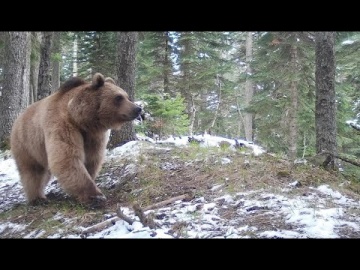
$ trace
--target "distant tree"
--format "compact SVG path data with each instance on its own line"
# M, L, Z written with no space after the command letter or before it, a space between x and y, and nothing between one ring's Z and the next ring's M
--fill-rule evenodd
M56 91L60 86L60 73L61 53L61 38L62 32L54 32L53 36L53 40L51 58L51 71L52 69L51 82L52 92Z
M63 64L64 70L62 70L65 78L76 75L86 79L90 79L94 73L98 72L107 77L116 77L115 59L116 49L116 32L112 32L108 31L104 32L100 31L81 31L77 32L70 32L61 36L65 37L61 40L64 45L62 47L64 60Z
M334 157L337 153L337 144L336 139L337 135L336 124L336 106L335 83L335 51L334 44L335 32L316 32L315 37L316 49L315 47L316 65L316 69L315 73L316 81L316 100L315 115L316 137L316 152L320 153L324 151L329 153L328 157L325 161L323 165L331 168L335 167Z
M164 136L173 135L175 136L180 135L186 135L188 130L189 123L188 116L185 112L186 107L184 102L184 98L179 95L178 93L176 97L170 97L170 95L166 94L162 96L154 94L150 94L143 96L147 102L146 111L151 115L152 121L144 121L143 125L136 126L136 129L139 131L147 132L152 135L158 135L160 139Z
M251 79L252 69L251 64L252 66L252 59L253 41L252 32L248 32L247 34L246 41L246 74L245 95L245 106L249 105L253 97L254 91L253 83ZM253 114L250 112L246 112L244 116L244 121L245 137L247 141L253 141Z
M167 32L141 32L139 36L139 41L137 57L137 70L136 75L137 95L141 96L144 94L159 94L160 96L164 93L170 94L172 97L176 96L175 90L173 86L174 82L174 77L172 73L173 69L171 57L173 50L173 33Z
M224 126L221 126L223 116L222 111L227 111L224 109L230 105L222 98L234 88L229 82L228 75L234 66L233 62L227 59L228 51L232 49L232 45L229 41L230 34L226 32L181 32L177 34L177 40L175 44L176 52L175 62L178 67L176 87L184 98L187 106L186 112L190 121L189 132L190 136L194 133L212 129L213 134L219 134L224 131Z
M30 73L30 83L29 100L29 104L30 104L34 103L37 99L38 87L39 71L40 59L40 50L42 39L42 32L32 32L31 37L31 42Z
M3 79L3 75L4 59L4 48L5 32L0 32L0 90L2 87Z
M60 41L61 47L61 55L60 76L60 83L64 82L64 81L73 76L73 62L78 60L74 57L73 49L74 41L76 37L77 32L62 32Z
M254 132L257 142L268 148L268 151L285 154L291 159L293 159L300 154L302 148L303 154L313 154L315 151L315 145L314 106L315 100L314 59L315 45L313 33L309 32L270 32L262 33L260 32L256 41L256 51L254 51L252 79L256 87L256 91L250 105L246 110L254 113L254 123L256 128Z
M4 147L8 142L12 125L19 113L28 106L29 100L30 68L31 38L31 32L6 32L4 35L4 76L3 87L0 91L0 141Z
M348 120L358 121L360 118L360 71L359 67L360 63L360 32L337 32L335 37L336 59L336 89L337 109L336 113L337 123L337 151L352 155L360 159L360 136L354 136L354 131L347 123ZM346 167L347 173L349 171ZM360 176L360 171L356 168L359 172Z
M88 51L88 56L89 62L92 72L92 73L99 72L103 74L108 77L116 78L117 74L116 61L116 47L117 43L116 38L116 32L109 32L111 31L103 32L99 31L93 33L92 38L92 42L90 42L91 46ZM83 44L79 42L79 46L83 46Z
M297 122L298 115L299 91L298 86L299 82L299 76L293 76L290 80L289 85L290 83L289 91L290 89L290 98L289 121L289 129L288 144L289 142L288 151L288 156L290 160L294 160L297 158L298 142L299 135L298 132L298 120ZM290 69L294 74L298 74L300 69L298 64L299 62L297 41L298 39L296 32L291 37L293 41L290 47Z
M135 94L136 50L138 38L138 32L116 32L117 48L116 64L117 78L117 84L127 92L131 100L134 100ZM134 127L132 122L128 122L118 131L112 130L108 146L110 149L115 147L125 141L137 140Z
M38 80L38 87L37 100L40 100L50 95L52 91L51 84L51 54L53 38L54 32L43 32L42 35L41 47L40 52L40 60Z

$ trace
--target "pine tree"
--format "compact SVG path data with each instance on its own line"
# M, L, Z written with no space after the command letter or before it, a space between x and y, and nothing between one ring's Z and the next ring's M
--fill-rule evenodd
M163 93L167 93L174 97L177 94L174 88L173 71L174 70L172 60L174 48L173 40L175 36L175 33L165 32L143 32L139 41L139 47L137 57L137 75L136 79L137 91L137 95L141 98L142 94L156 93L161 96Z
M135 94L135 81L136 63L136 59L138 36L138 32L116 32L117 48L116 68L117 76L117 84L126 91L128 95L130 100L134 100ZM112 129L108 146L110 149L115 147L120 144L127 141L136 140L136 136L134 127L132 122L128 122L123 125L121 129L116 131Z
M270 151L281 152L295 158L305 149L310 152L308 145L302 145L303 148L299 147L303 142L305 137L307 143L314 138L314 114L309 112L314 111L314 95L315 91L314 84L314 40L312 34L307 32L269 32L265 33L259 33L259 37L257 43L258 48L255 53L254 58L254 64L253 79L257 85L257 91L251 105L248 109L256 114L255 118L256 136L260 144L267 146ZM303 118L299 119L300 114ZM295 132L299 129L299 133Z
M316 108L315 120L316 128L316 147L317 153L322 153L323 150L330 153L327 160L325 161L324 166L335 167L335 156L337 153L336 135L337 137L336 124L335 77L335 63L334 32L316 32L315 36L316 48Z
M4 38L4 50L5 54L4 73L2 88L0 90L0 112L2 117L0 119L0 142L3 146L8 144L12 125L19 113L28 106L29 102L30 69L31 37L31 32L6 32Z
M223 108L217 105L221 101L220 94L230 91L231 85L226 75L233 66L232 63L226 60L224 55L231 47L228 41L228 33L222 32L180 32L176 44L179 51L176 58L176 64L180 66L176 87L179 89L187 104L187 111L190 121L189 131L190 135L194 132L203 132L212 126L212 120L214 119L216 112L222 112ZM216 134L222 129L217 125L219 121L217 121L213 128ZM221 120L222 114L216 116L217 120ZM219 90L219 82L221 85L221 93ZM221 104L227 106L226 102Z

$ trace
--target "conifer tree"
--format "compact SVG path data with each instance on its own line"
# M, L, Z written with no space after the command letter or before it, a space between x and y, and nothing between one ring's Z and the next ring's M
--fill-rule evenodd
M300 155L305 148L309 152L308 144L310 140L314 141L314 99L315 95L314 80L314 43L313 34L306 32L268 32L266 33L259 33L259 38L257 42L258 48L254 56L254 62L253 79L257 85L257 92L253 99L252 104L248 109L256 114L255 122L256 130L256 135L259 142L265 146L271 151L278 152L282 152L293 159ZM301 145L305 137L307 145ZM299 118L300 114L302 117L301 121Z
M337 146L336 139L337 135L336 124L336 109L335 86L335 54L334 41L335 37L334 32L316 32L315 36L316 48L316 105L315 109L316 139L316 147L317 153L321 153L325 151L329 153L328 158L323 165L333 168L335 167L335 156L337 153Z

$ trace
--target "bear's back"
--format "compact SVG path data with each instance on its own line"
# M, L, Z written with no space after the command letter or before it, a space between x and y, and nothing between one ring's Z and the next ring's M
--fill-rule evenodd
M76 77L74 77L69 79L62 84L58 90L58 92L63 93L67 92L79 86L86 84L86 83L83 79Z

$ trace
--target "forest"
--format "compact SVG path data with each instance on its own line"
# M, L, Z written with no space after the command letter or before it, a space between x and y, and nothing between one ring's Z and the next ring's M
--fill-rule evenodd
M95 72L99 72L114 79L118 85L127 91L132 99L143 102L146 116L141 125L128 124L122 131L112 133L108 147L112 148L124 141L136 140L136 134L143 134L151 137L164 138L171 136L189 136L206 133L233 139L241 138L263 146L267 151L292 161L310 158L327 152L323 165L332 167L346 167L344 173L353 178L360 176L356 160L360 155L358 131L349 124L356 125L360 107L359 100L360 73L359 62L360 32L178 32L174 31L158 32L112 32L84 31L80 32L0 32L0 146L2 150L9 148L8 139L13 121L24 108L56 91L64 81L71 77L76 76L89 80Z

